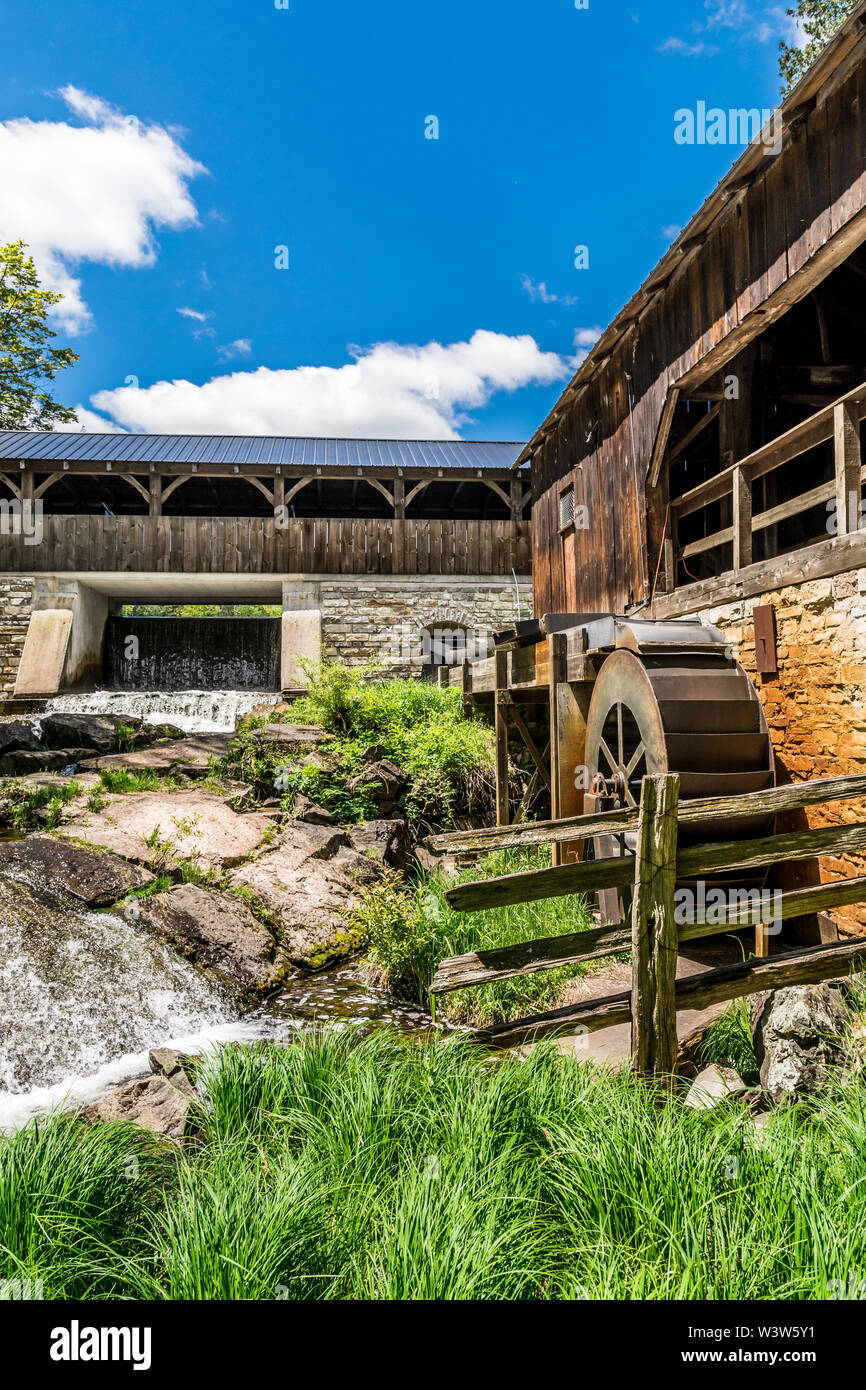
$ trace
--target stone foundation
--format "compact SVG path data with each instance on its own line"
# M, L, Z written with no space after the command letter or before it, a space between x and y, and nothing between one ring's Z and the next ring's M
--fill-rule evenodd
M493 632L514 622L518 616L518 594L521 618L532 617L532 585L530 577L520 578L516 589L513 578L414 576L356 576L318 580L324 649L352 665L381 663L396 675L419 675L426 664L439 664L431 650L435 640L446 659L457 661L467 643L469 659L489 654Z
M736 655L753 680L764 707L777 760L778 781L785 782L866 772L866 568L831 577L788 587L755 598L701 611L702 620L719 626L731 640ZM776 610L778 677L756 675L753 607L769 603ZM791 829L866 821L866 802L861 800L808 809L779 822L779 828ZM822 858L819 862L821 882L866 873L866 859L846 856L842 859ZM841 933L866 935L866 905L841 908L833 914ZM791 864L779 875L779 887L793 887L815 882L814 866Z
M34 580L29 576L12 575L0 577L0 696L12 696L29 623L32 607Z

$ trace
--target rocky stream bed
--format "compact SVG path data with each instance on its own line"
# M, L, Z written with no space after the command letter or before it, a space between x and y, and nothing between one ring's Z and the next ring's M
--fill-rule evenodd
M175 1084L147 1059L156 1047L194 1053L223 1040L290 1039L294 1031L329 1024L365 1028L388 1025L411 1035L425 1035L434 1025L427 1013L372 986L354 955L358 943L350 925L360 890L389 868L406 870L414 854L406 822L392 810L405 776L372 748L362 782L382 814L364 824L343 826L303 795L249 808L250 785L215 775L214 766L229 746L230 732L187 732L124 715L58 711L34 721L0 721L0 915L0 1129L54 1106L101 1103L109 1115L121 1108L154 1128L176 1127L173 1106L148 1109L153 1092ZM326 756L328 737L321 728L284 723L267 724L256 733L256 745L285 767ZM146 776L148 789L107 790L102 771ZM28 798L36 828L13 829Z

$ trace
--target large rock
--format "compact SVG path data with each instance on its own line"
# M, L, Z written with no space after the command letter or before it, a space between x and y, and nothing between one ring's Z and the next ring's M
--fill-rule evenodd
M30 835L23 840L0 843L0 867L13 866L36 871L52 883L60 886L91 907L106 906L116 901L131 889L140 887L152 881L152 874L138 865L101 851L83 848L52 835L39 833Z
M0 776L9 777L27 776L35 772L54 771L67 767L82 765L82 760L89 757L90 749L68 748L63 750L11 751L0 756Z
M0 755L13 752L32 751L38 750L40 746L39 741L33 729L28 723L18 720L0 721Z
M199 967L217 975L235 990L253 999L272 990L281 982L289 963L278 947L273 934L253 913L242 897L236 894L215 892L196 885L182 885L131 903L125 909L126 916L140 922L167 939Z
M182 791L111 795L100 812L85 812L70 821L57 833L69 838L104 847L125 858L161 870L187 858L203 869L219 870L239 864L259 846L266 832L274 826L274 817L266 813L239 814L231 809L223 795L198 789Z
M210 771L212 760L221 758L226 752L231 735L215 733L190 736L125 753L115 753L89 758L81 765L88 769L111 769L152 770L162 774L171 772L189 776L204 776Z
M352 847L359 852L395 869L403 869L411 853L411 841L406 822L401 819L381 819L347 827L347 831Z
M40 720L42 743L49 749L84 748L108 754L121 748L120 728L133 730L133 738L141 727L142 721L136 718L116 715L102 715L65 712L52 712L42 716Z
M851 1020L851 1015L839 988L826 983L792 987L754 996L752 1000L753 1039L762 1085L776 1103L787 1098L819 1092L825 1084L829 1067L840 1058L843 1034Z
M370 797L378 807L383 816L387 816L393 809L397 799L408 782L409 776L395 764L387 759L381 759L368 765L360 774L349 780L347 786L349 791L364 794Z
M189 1138L198 1131L195 1109L197 1094L186 1069L191 1060L170 1049L158 1049L150 1053L151 1076L124 1084L99 1101L81 1111L81 1118L92 1123L126 1121L178 1141Z
M349 953L360 944L348 926L348 919L358 906L357 887L381 872L372 859L354 850L344 829L290 821L285 827L276 846L230 874L230 884L251 890L276 925L280 940L293 963L315 970Z
M319 726L282 723L271 723L255 732L255 741L264 750L270 751L281 756L288 756L317 748L320 744L330 741L331 736Z

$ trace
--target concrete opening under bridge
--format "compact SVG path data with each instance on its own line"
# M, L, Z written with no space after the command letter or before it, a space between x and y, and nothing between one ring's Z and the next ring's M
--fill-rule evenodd
M17 699L36 699L96 689L216 689L237 688L297 692L307 688L309 664L321 661L326 652L352 665L377 666L396 675L430 675L442 633L452 642L456 633L475 657L491 650L494 630L531 611L531 585L527 576L174 574L103 572L0 576L17 607L22 649L6 691ZM124 607L150 605L274 605L280 615L273 618L137 618L138 629L125 627ZM123 650L127 638L138 637L138 656Z

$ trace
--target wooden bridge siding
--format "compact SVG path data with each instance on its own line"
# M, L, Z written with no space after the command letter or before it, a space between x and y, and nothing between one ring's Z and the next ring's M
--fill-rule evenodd
M685 254L660 296L649 303L634 326L616 344L579 399L565 410L533 458L535 612L564 611L569 584L577 583L577 610L617 611L652 588L658 553L646 554L645 480L669 386L692 372L694 378L717 369L833 268L815 263L815 257L838 235L832 258L843 259L866 238L866 41L864 37L811 111L807 108L786 139L782 154L766 161L750 185L732 196L724 214L704 231L705 241ZM558 495L567 482L574 482L576 503L589 507L589 529L576 532L572 575L566 575L566 554L559 531ZM632 378L631 418L626 373ZM798 286L787 283L798 273L803 276Z
M131 517L47 515L43 516L43 539L40 545L27 545L25 536L0 535L0 571L31 572L49 571L72 572L104 571L182 573L246 573L422 574L441 575L530 573L530 522L469 520L293 519L279 529L272 517Z

